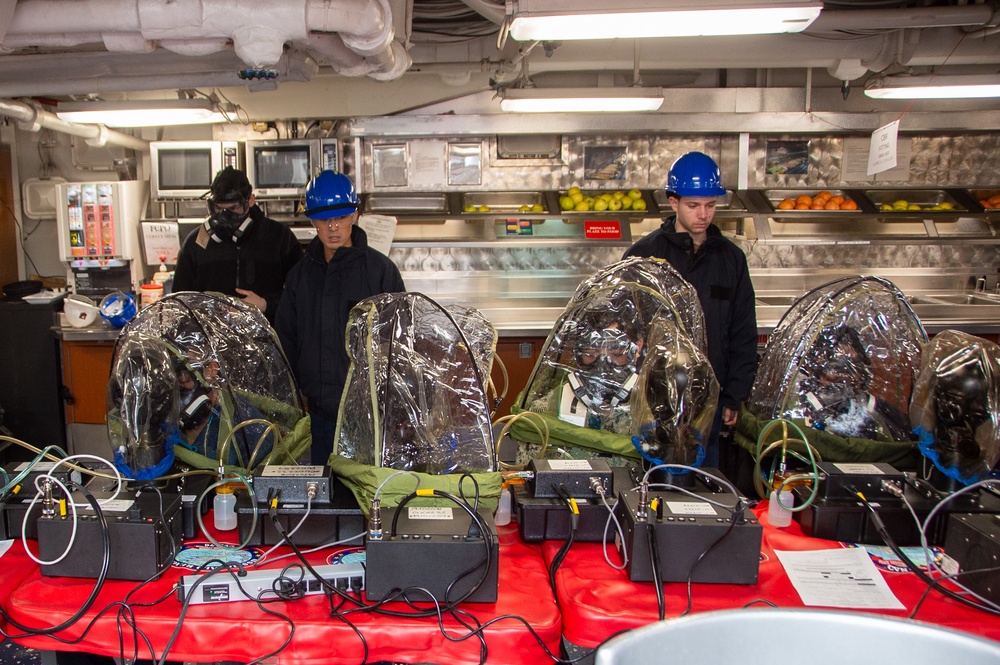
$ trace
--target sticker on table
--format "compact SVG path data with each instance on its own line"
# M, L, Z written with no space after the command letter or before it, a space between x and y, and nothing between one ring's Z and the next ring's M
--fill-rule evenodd
M356 563L365 564L366 560L366 551L364 547L355 547L341 550L330 555L327 560L327 564Z
M909 568L889 547L851 543L844 543L847 548L863 548L868 552L869 556L877 568L886 572L901 573L910 572ZM928 572L927 560L923 549L919 546L901 547L903 553L924 572ZM934 564L940 565L944 552L941 547L929 547Z
M245 567L252 565L262 558L263 550L255 547L250 547L242 549L231 546L218 546L208 542L194 542L184 544L175 559L173 566L190 570L207 569L217 567L216 565L203 568L208 561L219 560L241 565Z

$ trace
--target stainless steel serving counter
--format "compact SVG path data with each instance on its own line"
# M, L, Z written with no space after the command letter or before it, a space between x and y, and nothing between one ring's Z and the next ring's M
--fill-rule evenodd
M980 335L1000 333L1000 294L972 291L930 291L906 297L929 335L948 329L957 329ZM512 307L492 306L488 303L480 310L495 326L500 336L547 336L563 311L563 307L541 306ZM759 334L770 334L799 295L779 292L758 292L756 296L756 311Z

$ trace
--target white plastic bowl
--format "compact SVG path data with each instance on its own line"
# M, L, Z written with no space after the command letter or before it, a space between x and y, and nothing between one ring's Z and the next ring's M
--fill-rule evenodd
M77 328L87 327L96 321L100 316L100 310L96 303L88 297L76 294L71 294L65 299L64 303L63 312L70 325Z

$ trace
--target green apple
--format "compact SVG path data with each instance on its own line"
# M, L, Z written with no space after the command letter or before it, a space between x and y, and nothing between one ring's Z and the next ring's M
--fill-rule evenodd
M632 189L628 192L628 196L632 198L634 201L642 198L641 190L636 189Z

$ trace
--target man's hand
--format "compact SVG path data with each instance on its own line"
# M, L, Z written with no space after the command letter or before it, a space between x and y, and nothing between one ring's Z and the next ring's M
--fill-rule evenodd
M243 289L236 288L236 292L241 296L244 301L258 308L261 312L265 312L267 304L266 300L252 291Z
M738 411L727 407L723 407L723 414L722 423L727 426L733 426L737 423Z

